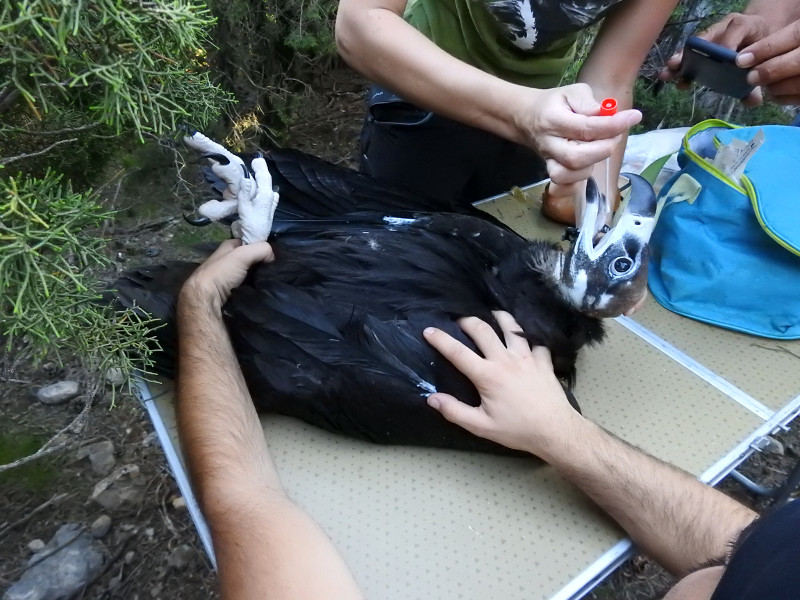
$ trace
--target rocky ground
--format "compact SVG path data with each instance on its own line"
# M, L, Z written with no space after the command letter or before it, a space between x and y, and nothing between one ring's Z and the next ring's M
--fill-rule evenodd
M91 599L216 598L214 575L150 424L137 400L118 388L112 405L112 382L86 411L88 376L71 365L44 364L35 368L25 364L11 364L8 357L0 366L0 465L31 453L83 412L87 422L78 434L66 433L61 438L70 442L64 450L11 471L0 472L0 590L5 591L3 600L81 598ZM188 253L190 245L208 236L225 237L221 231L200 233L185 226L172 196L177 175L167 156L150 146L150 167L131 171L122 184L105 190L109 204L122 211L120 221L108 230L110 248L119 269ZM346 71L336 71L310 99L306 113L291 130L290 144L334 161L355 165L356 143L362 115L362 83ZM615 599L646 600L659 598L670 579L648 560L637 556L593 593L595 600ZM743 471L763 485L778 485L800 455L800 425L778 436L781 443L749 460ZM735 483L724 482L725 490L762 509L767 501L754 496Z

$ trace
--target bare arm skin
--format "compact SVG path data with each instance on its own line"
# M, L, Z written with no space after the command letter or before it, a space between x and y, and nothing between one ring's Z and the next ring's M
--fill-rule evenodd
M751 0L743 13L730 13L698 36L739 52L736 62L739 66L752 69L748 81L765 89L777 103L794 104L800 102L800 4L795 0ZM680 65L682 53L678 52L669 59L660 76L664 80L676 78ZM762 102L761 89L756 89L743 102L748 105L756 105Z
M429 396L429 404L440 411L445 418L480 436L541 457L585 493L625 529L637 545L671 572L681 575L712 559L726 555L729 544L757 515L743 505L672 466L648 455L622 441L588 421L569 406L560 384L554 376L547 348L530 348L526 340L514 334L520 328L508 313L496 313L505 336L505 345L487 324L474 317L463 319L460 326L472 337L485 358L479 356L442 331L434 329L425 330L426 339L472 381L481 393L482 405L471 407L446 394L437 393Z
M588 56L581 67L577 80L590 86L594 97L600 100L611 97L617 100L619 111L631 109L633 101L633 87L641 66L676 4L677 0L628 0L621 4L605 18ZM605 160L594 166L592 174L602 191L610 190L611 195L618 193L617 183L627 140L627 131L617 141L611 157L608 171L613 185L607 186ZM548 190L552 202L561 205L557 220L574 222L574 198L576 191L574 187L551 185Z
M232 289L240 284L250 265L273 258L271 247L264 242L241 246L236 239L224 243L188 280L181 292L178 304L179 351L178 404L177 408L180 439L198 499L211 531L218 566L222 598L236 599L355 599L363 597L342 558L322 529L286 495L279 478L221 316L221 308Z
M549 176L558 183L570 183L585 180L591 172L593 165L611 155L621 135L641 119L639 111L622 111L613 117L597 117L599 105L588 86L580 84L545 90L525 87L506 82L458 60L439 48L402 19L406 0L340 0L335 34L339 52L350 65L371 80L388 87L414 103L460 122L489 131L512 141L532 147L546 160Z

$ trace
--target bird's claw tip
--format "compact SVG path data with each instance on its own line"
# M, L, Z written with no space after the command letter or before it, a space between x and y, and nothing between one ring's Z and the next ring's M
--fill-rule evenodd
M227 157L219 153L205 153L198 158L203 159L210 159L215 161L219 163L224 166L229 165L230 161Z
M212 220L210 218L203 216L198 216L194 215L184 214L183 217L186 222L190 225L197 227L203 227L208 225L212 223Z

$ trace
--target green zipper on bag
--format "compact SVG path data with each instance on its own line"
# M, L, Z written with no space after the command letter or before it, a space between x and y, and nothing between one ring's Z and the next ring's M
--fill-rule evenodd
M700 132L713 127L722 127L730 129L737 129L741 126L734 125L718 119L710 119L701 122L690 129L685 136L682 145L683 151L692 161L712 175L736 190L752 199L745 188L737 184L716 167L710 164L696 153L689 146L689 142L692 137ZM715 145L719 145L715 137Z
M800 249L793 246L775 234L765 221L759 207L757 193L750 179L744 173L741 178L742 186L738 185L719 170L689 148L689 140L698 133L713 127L719 127L731 129L737 129L742 127L717 119L709 119L694 126L687 132L682 144L683 150L689 159L712 175L747 197L750 201L757 220L763 231L771 238L782 247L796 255L800 256ZM717 148L720 144L715 136L714 142Z

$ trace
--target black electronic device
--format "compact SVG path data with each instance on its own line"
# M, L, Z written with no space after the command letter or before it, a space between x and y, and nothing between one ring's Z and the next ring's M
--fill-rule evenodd
M739 99L743 99L755 88L746 81L749 70L737 66L735 62L737 52L697 37L689 37L685 44L679 74L680 78L690 82L696 82L707 87L712 90Z

